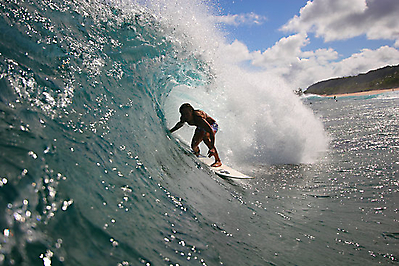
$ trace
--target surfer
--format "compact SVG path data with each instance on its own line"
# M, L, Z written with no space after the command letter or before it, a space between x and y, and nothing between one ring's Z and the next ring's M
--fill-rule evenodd
M185 103L180 106L179 111L181 115L180 120L170 131L172 133L179 129L183 126L185 122L192 126L197 126L196 130L192 139L191 146L196 156L199 156L200 153L199 144L203 141L209 149L208 153L208 157L214 156L215 162L210 166L215 167L221 166L222 164L214 144L215 144L215 134L218 129L218 125L215 120L203 111L201 110L195 110L189 103Z

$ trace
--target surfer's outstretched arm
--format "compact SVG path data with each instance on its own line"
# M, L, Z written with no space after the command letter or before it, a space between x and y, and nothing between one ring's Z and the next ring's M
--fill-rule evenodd
M172 133L177 130L181 128L184 124L184 122L180 121L179 122L178 121L174 127L170 129L171 134Z

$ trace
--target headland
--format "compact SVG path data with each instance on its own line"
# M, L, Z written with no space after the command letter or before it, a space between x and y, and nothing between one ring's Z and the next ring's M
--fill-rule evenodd
M376 70L372 70L366 73L355 76L336 78L331 79L318 82L308 87L304 92L306 94L313 94L323 96L349 96L368 95L384 93L385 92L398 90L399 86L399 65L395 66L387 66Z

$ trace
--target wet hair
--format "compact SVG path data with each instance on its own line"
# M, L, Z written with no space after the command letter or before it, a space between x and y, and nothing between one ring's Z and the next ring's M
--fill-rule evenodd
M180 114L181 113L183 109L188 109L192 111L194 111L194 109L189 103L185 103L181 105L179 109Z

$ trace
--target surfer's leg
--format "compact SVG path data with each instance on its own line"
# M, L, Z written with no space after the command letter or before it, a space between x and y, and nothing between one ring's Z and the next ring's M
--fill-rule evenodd
M195 131L195 132L192 139L191 146L192 150L193 150L195 155L198 156L199 156L200 152L199 145L203 139L205 134L205 131L197 128Z
M218 154L216 147L214 147L214 151L215 151L213 155L215 158L215 162L210 166L214 167L217 167L222 165L221 161ZM209 149L212 149L212 147L209 133L205 133L207 134L204 134L203 140L206 145Z

